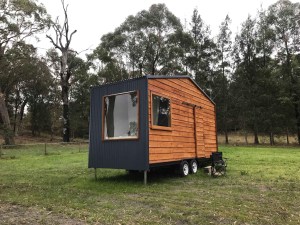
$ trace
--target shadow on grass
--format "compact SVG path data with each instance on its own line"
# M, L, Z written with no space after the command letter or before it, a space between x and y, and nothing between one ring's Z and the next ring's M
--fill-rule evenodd
M120 173L116 174L112 173L110 174L106 174L106 176L97 178L97 182L106 182L110 183L111 182L121 184L129 184L127 183L136 184L143 184L144 178L144 173L142 172L125 172L121 174ZM159 182L160 183L168 183L172 180L175 179L179 179L182 177L173 169L166 168L162 168L158 170L154 170L147 173L147 184L151 185L152 184Z

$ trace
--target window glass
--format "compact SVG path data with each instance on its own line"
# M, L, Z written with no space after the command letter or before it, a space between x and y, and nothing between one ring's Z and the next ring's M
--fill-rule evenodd
M109 139L138 138L138 98L137 91L127 93L108 96L104 96L104 139L108 140Z
M158 126L171 127L170 104L170 100L167 98L162 97L157 95L152 94L152 120L153 118L152 124Z

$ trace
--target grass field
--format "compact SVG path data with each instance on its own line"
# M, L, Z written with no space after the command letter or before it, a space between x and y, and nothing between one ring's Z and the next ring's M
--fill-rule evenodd
M87 147L79 152L78 146L61 146L48 147L48 155L44 155L43 146L20 149L3 150L4 154L0 160L0 205L6 205L31 209L42 209L52 215L62 215L72 219L90 224L154 224L300 224L300 148L235 147L221 146L220 149L228 159L228 170L227 177L211 178L199 170L197 174L182 178L172 173L150 173L147 186L143 185L142 176L129 175L123 170L98 169L98 181L94 180L94 171L87 169ZM37 224L47 223L42 218ZM0 225L4 215L0 215Z

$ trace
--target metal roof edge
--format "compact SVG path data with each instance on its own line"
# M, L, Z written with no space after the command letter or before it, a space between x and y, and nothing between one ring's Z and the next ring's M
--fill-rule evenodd
M129 82L133 80L143 79L147 79L147 77L145 76L140 76L138 77L137 77L126 79L121 80L113 82L109 82L101 85L98 85L90 86L90 89L105 87L118 84L125 82Z

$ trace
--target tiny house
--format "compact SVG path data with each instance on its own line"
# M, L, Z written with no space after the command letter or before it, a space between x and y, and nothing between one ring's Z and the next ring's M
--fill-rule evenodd
M197 172L198 165L210 158L213 152L217 152L216 119L216 109L214 103L189 76L156 76L151 75L103 85L91 88L90 125L90 139L88 168L110 168L125 169L131 171L144 171L145 180L148 171L155 167L170 165L178 165L182 176Z

